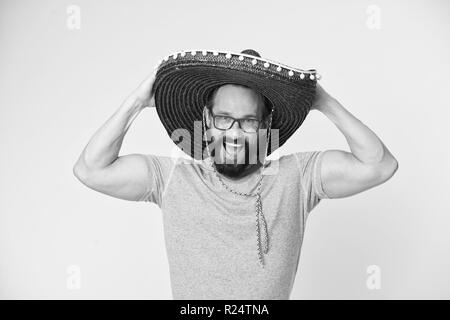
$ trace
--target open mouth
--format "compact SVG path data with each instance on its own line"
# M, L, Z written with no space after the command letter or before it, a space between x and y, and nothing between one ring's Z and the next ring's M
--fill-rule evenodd
M236 153L244 148L244 144L237 144L225 141L224 142L223 144L224 148L228 154L232 153Z

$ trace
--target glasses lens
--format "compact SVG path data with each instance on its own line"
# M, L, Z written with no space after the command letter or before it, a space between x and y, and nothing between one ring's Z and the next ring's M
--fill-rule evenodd
M257 132L259 126L259 122L258 120L250 119L246 119L242 121L241 120L241 125L242 129L246 132L251 133Z
M230 128L233 121L233 118L228 117L224 116L215 116L214 120L214 124L217 129L219 129L226 130Z

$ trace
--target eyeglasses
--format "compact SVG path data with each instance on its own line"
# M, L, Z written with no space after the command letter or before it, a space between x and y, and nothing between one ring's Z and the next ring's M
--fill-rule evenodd
M228 116L220 115L216 115L211 111L213 119L214 127L220 130L228 130L234 125L235 121L238 121L240 127L244 132L249 133L255 133L259 130L260 125L263 120L260 120L248 118L244 118L238 119Z

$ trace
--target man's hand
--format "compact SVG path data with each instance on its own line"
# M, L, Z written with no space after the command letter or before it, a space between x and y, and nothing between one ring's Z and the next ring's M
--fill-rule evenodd
M131 94L127 99L136 100L140 101L142 109L146 107L155 107L154 97L151 93L153 88L153 85L155 80L155 76L156 75L152 74L145 79Z
M323 111L324 108L328 105L330 101L334 100L334 98L326 92L318 82L316 84L316 95L312 105L311 108L319 111Z

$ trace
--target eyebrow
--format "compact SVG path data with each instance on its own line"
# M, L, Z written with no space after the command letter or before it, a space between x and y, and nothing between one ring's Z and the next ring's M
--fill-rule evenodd
M215 114L220 115L224 115L231 116L231 114L229 112L225 111L217 111L219 112L215 112ZM248 114L243 117L245 118L249 117L256 118L257 118L257 116L253 114Z

